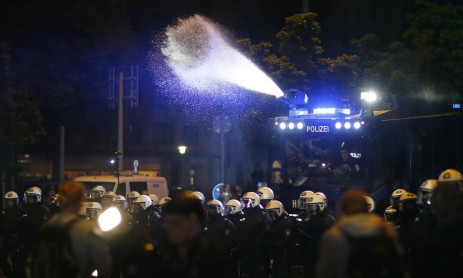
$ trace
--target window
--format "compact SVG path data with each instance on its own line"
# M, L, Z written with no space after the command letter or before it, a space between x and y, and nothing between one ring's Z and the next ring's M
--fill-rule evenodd
M154 143L163 144L172 144L174 141L174 126L170 124L160 124L154 126Z
M136 191L143 195L147 195L148 192L147 187L147 182L130 182L130 190L132 191Z
M126 197L126 183L120 183L118 187L117 186L116 195L121 195L125 197Z

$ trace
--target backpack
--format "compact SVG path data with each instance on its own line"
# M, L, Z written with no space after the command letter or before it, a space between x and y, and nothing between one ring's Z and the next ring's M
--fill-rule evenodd
M366 278L370 277L379 278L396 278L404 277L402 262L391 237L387 235L385 231L381 234L377 235L357 237L351 235L344 231L343 232L346 239L348 239L351 251L350 251L348 264L346 269L349 277L356 278Z
M72 245L70 231L73 225L77 222L78 218L75 218L61 227L52 227L47 225L42 228L39 233L35 248L29 258L26 272L28 277L29 278L53 278L64 277L69 278L78 277L78 273L77 262L74 255Z

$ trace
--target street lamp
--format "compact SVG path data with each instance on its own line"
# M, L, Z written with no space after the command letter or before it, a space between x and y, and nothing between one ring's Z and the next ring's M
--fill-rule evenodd
M187 150L187 146L181 145L177 147L180 154L183 155L185 154Z
M184 156L187 150L187 146L183 145L180 145L177 147L179 152L181 156L181 163L180 180L180 186L183 187L184 175L185 162L184 161Z

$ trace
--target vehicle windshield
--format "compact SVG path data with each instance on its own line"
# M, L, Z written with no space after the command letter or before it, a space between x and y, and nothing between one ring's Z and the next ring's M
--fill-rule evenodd
M334 136L312 137L296 135L297 136L289 136L284 139L284 149L286 165L286 172L288 179L288 183L293 186L301 186L309 180L313 180L316 178L332 178L338 180L352 181L361 179L364 174L364 140L359 136L350 136L346 137L340 136Z

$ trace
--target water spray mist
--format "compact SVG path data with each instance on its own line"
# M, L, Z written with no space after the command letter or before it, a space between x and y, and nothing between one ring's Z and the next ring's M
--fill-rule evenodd
M258 67L242 54L227 43L218 26L202 16L195 15L188 18L179 20L177 24L166 29L166 39L162 48L162 52L166 59L167 64L185 85L200 90L207 90L221 84L232 84L250 90L278 97L285 95L280 88L262 71Z

